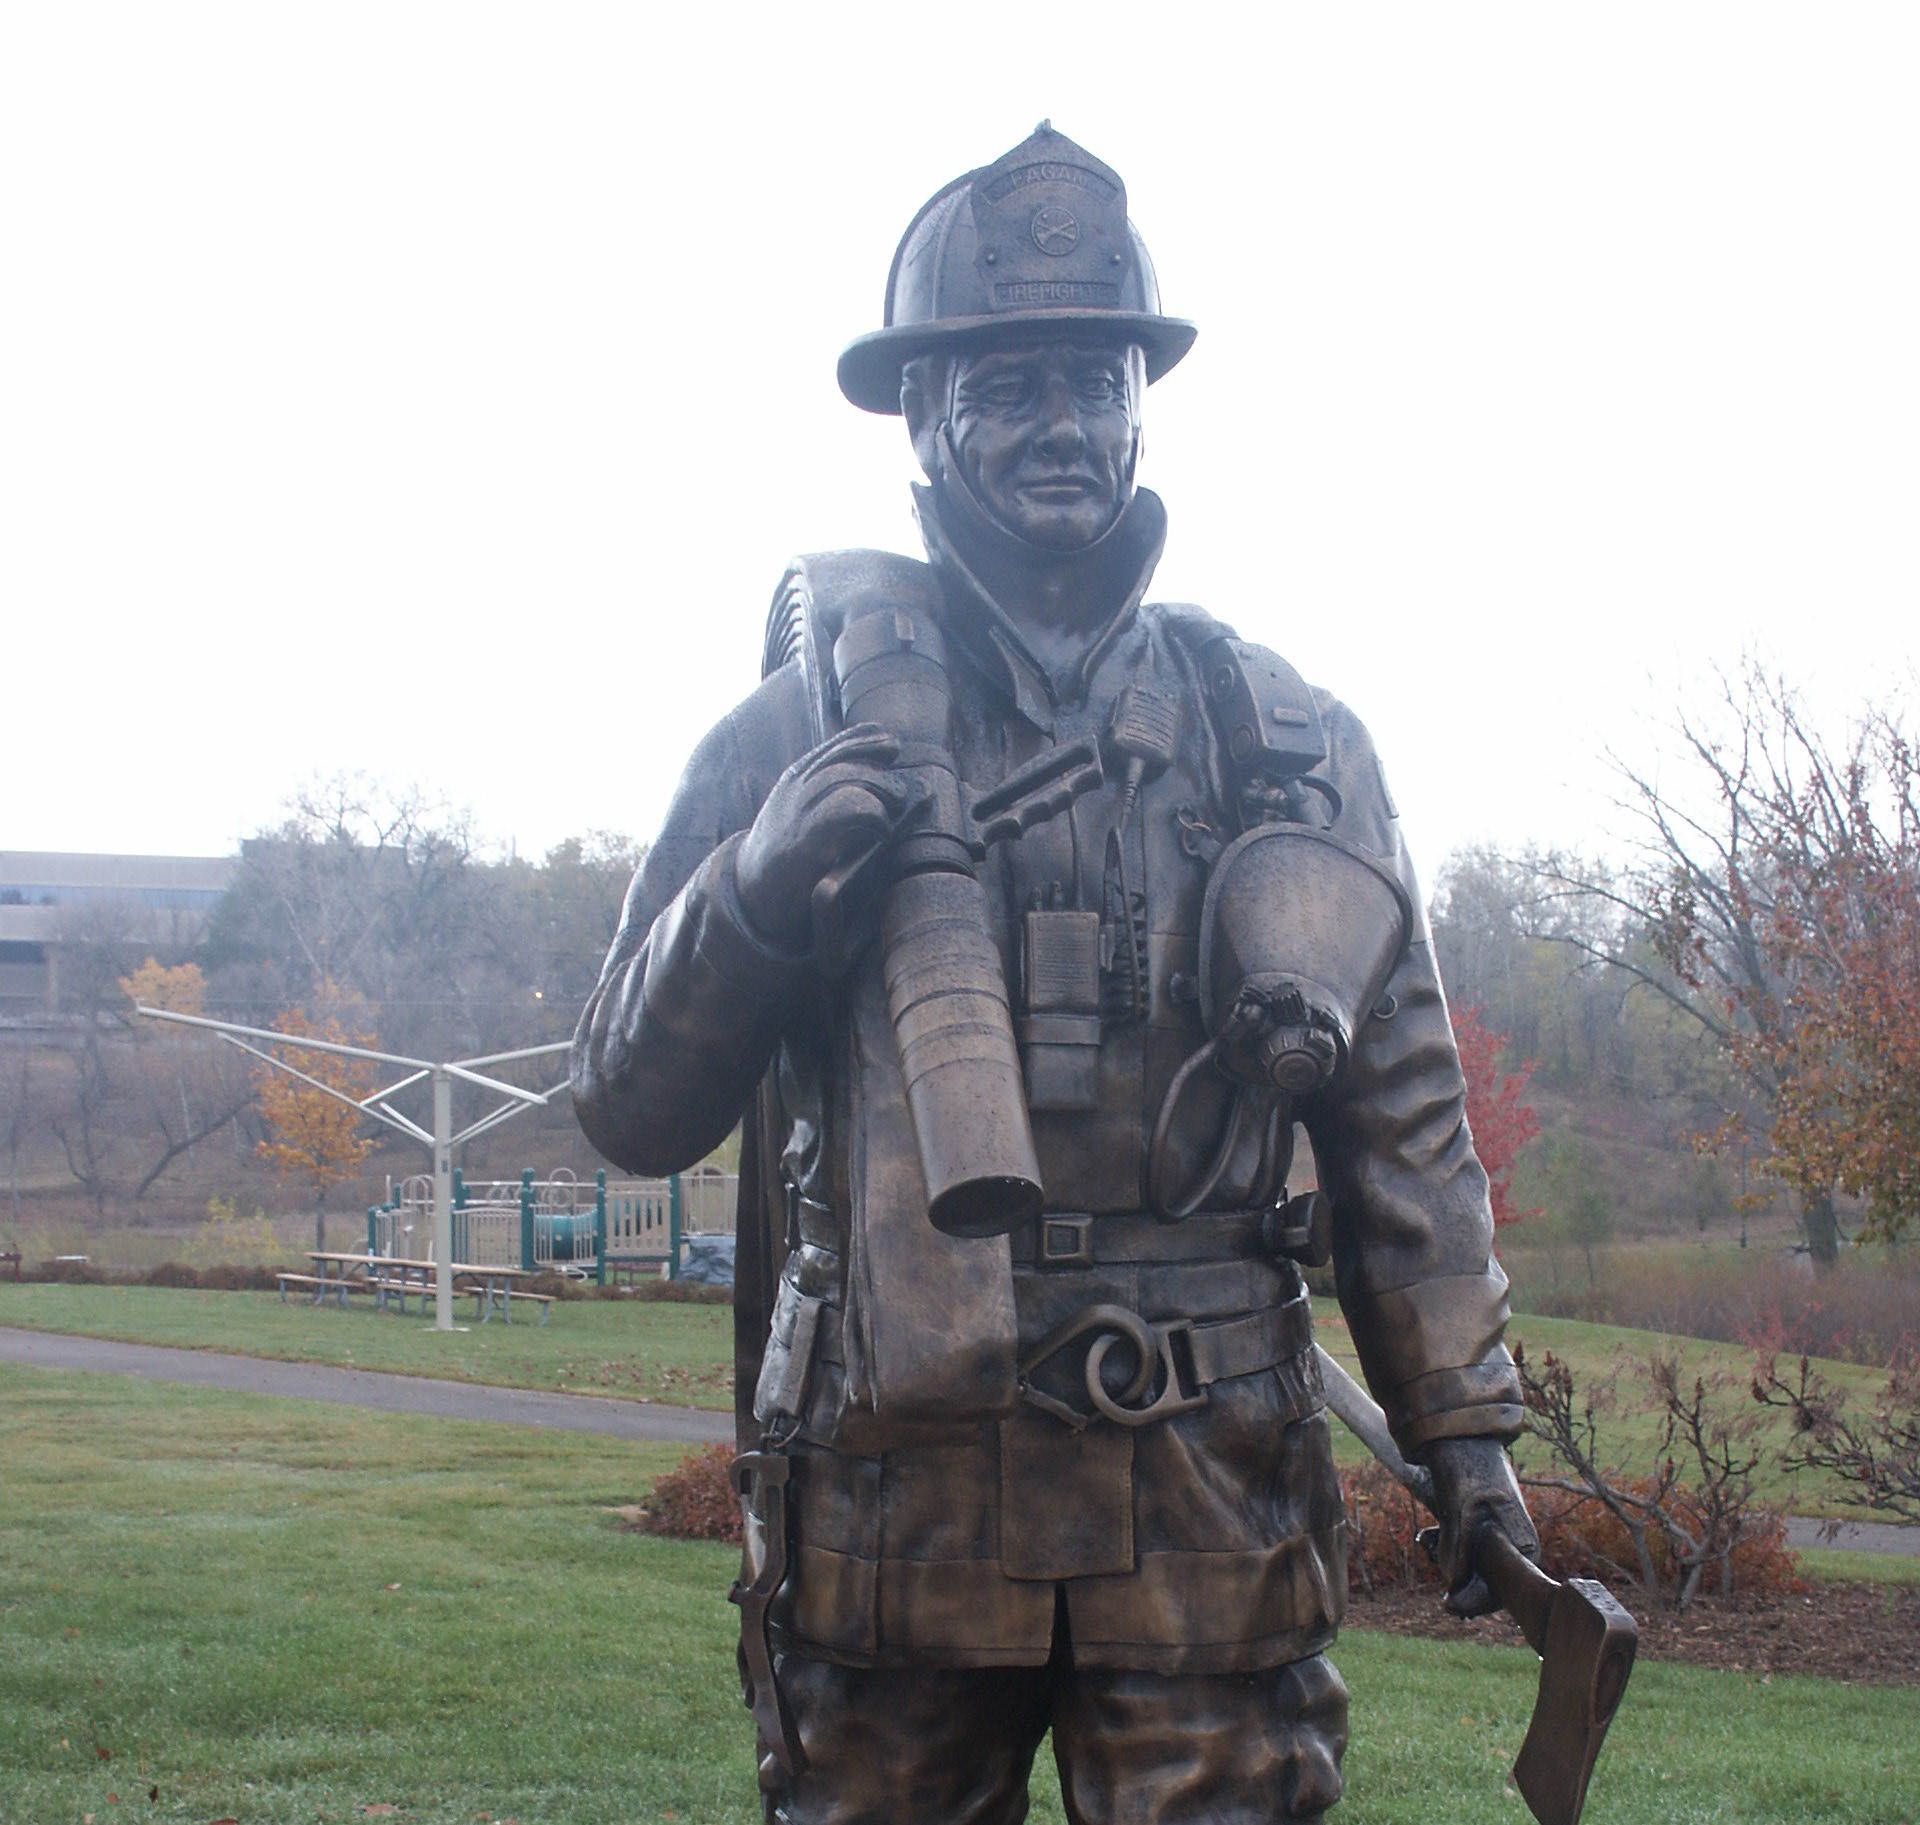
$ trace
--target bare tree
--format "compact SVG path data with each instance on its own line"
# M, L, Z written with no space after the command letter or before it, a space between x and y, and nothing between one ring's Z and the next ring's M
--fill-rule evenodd
M240 868L211 925L208 957L229 991L253 977L250 998L262 1012L307 1001L325 981L351 988L373 1008L387 1042L415 1050L456 1050L473 1041L468 977L476 958L480 886L469 821L415 788L393 788L356 775L315 784L294 798L280 827L243 842Z
M1812 1370L1808 1356L1800 1356L1797 1377L1790 1381L1779 1370L1777 1359L1768 1359L1757 1369L1751 1390L1756 1401L1790 1415L1795 1439L1781 1458L1785 1469L1829 1472L1849 1488L1848 1499L1868 1510L1920 1523L1920 1346L1910 1342L1895 1357L1888 1379L1869 1416L1860 1419L1847 1411L1847 1397Z
M1581 1395L1568 1365L1549 1352L1537 1372L1521 1347L1514 1350L1526 1404L1525 1431L1546 1445L1556 1468L1544 1474L1522 1474L1524 1486L1599 1505L1616 1522L1628 1541L1633 1562L1612 1569L1637 1581L1650 1602L1684 1611L1694 1599L1708 1573L1714 1573L1722 1596L1732 1589L1734 1550L1770 1518L1756 1499L1751 1475L1761 1461L1752 1421L1729 1418L1719 1404L1726 1385L1682 1374L1677 1356L1656 1354L1647 1365L1651 1408L1661 1421L1651 1471L1636 1476L1605 1460L1599 1444L1599 1416L1615 1405L1617 1376Z
M33 1074L34 1050L23 1043L8 1063L7 1074L11 1084L6 1098L7 1116L6 1140L9 1164L9 1195L11 1218L17 1226L21 1216L20 1160L29 1129L31 1108L34 1091Z
M1585 958L1631 980L1697 1026L1729 1062L1741 1099L1722 1109L1722 1136L1765 1127L1787 1080L1786 1056L1806 965L1785 955L1775 938L1792 909L1793 883L1820 880L1860 844L1861 779L1872 770L1884 719L1861 721L1838 753L1812 725L1785 681L1751 665L1735 678L1722 678L1719 701L1705 717L1684 712L1674 724L1680 767L1638 766L1612 755L1630 833L1629 859L1617 869L1557 855L1533 858L1532 869L1543 890L1605 910L1613 916L1547 934ZM1791 1172L1809 1252L1821 1266L1836 1261L1840 1238L1833 1173Z
M78 909L63 933L62 999L68 1015L63 1068L47 1071L38 1114L60 1149L69 1172L101 1213L114 1198L139 1202L179 1159L229 1124L253 1096L245 1074L224 1057L225 1049L204 1038L156 1034L144 1023L136 1030L123 970L131 953L123 912L109 904ZM150 958L141 975L156 968Z

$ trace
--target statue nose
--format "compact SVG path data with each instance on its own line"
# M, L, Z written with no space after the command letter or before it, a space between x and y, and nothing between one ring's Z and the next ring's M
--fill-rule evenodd
M1037 450L1050 457L1070 457L1078 455L1086 443L1086 436L1070 392L1065 387L1052 390L1045 403L1046 408L1036 443Z

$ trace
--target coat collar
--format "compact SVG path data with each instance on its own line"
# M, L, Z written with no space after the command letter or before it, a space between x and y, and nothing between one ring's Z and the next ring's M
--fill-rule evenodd
M1163 502L1151 490L1139 489L1114 527L1092 547L1063 561L1075 566L1074 586L1107 606L1074 661L1051 673L1023 638L990 579L1010 568L1012 546L965 489L947 485L915 485L915 507L928 558L940 582L948 638L1003 699L1039 729L1051 734L1057 709L1083 701L1099 663L1134 619L1164 549L1168 523Z

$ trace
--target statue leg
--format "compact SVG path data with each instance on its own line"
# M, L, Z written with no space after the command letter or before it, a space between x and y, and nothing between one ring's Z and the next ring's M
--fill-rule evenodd
M1102 1825L1123 1818L1131 1825L1290 1825L1319 1820L1342 1794L1340 1763L1347 1740L1347 1691L1324 1654L1251 1674L1164 1676L1129 1671L1078 1669L1061 1679L1052 1722L1067 1815L1074 1825Z
M797 1778L769 1797L767 1816L773 1825L1018 1825L1028 1814L1027 1787L1033 1757L1049 1725L1049 1671L1045 1667L962 1669L848 1667L786 1653L777 1660L777 1678L798 1729L809 1765Z

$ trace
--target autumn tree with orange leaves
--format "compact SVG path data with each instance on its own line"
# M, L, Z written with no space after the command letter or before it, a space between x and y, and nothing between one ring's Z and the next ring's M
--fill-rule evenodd
M1816 1266L1832 1265L1843 1240L1835 1194L1854 1193L1867 1203L1863 1236L1893 1238L1910 1226L1920 1201L1920 794L1913 741L1891 713L1867 713L1835 744L1812 723L1787 681L1752 665L1722 683L1720 704L1675 726L1685 766L1618 770L1639 829L1631 861L1614 870L1553 856L1534 869L1540 891L1581 900L1612 915L1611 929L1563 938L1579 953L1651 990L1700 1026L1732 1068L1733 1106L1698 1139L1709 1150L1759 1140L1766 1172L1797 1192L1808 1250Z
M278 1055L300 1078L264 1062L255 1067L254 1080L268 1137L258 1144L258 1153L284 1180L304 1180L315 1192L315 1247L325 1251L325 1197L328 1187L353 1178L373 1149L373 1140L361 1132L363 1116L351 1103L367 1096L375 1086L375 1063L331 1052L287 1046ZM314 1012L297 1008L286 1010L275 1023L277 1031L371 1049L376 1039L365 1027L365 1005L355 994L324 980L313 998Z
M1882 717L1869 723L1840 762L1807 770L1782 785L1763 842L1771 895L1758 927L1775 985L1771 994L1746 993L1732 1045L1734 1060L1749 1074L1768 1073L1777 1085L1766 1130L1771 1170L1805 1197L1835 1185L1864 1202L1863 1239L1895 1240L1920 1216L1920 765L1905 733Z

